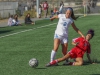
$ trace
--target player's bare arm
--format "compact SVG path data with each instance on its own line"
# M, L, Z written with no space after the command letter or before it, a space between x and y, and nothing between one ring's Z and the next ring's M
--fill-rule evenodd
M52 22L54 19L58 19L58 18L57 14L56 16L54 16L51 18L50 19Z
M83 37L85 38L85 37L79 29L75 26L74 21L72 24L73 29L79 34Z
M78 42L74 43L76 42L72 42L72 45L76 46L80 43Z

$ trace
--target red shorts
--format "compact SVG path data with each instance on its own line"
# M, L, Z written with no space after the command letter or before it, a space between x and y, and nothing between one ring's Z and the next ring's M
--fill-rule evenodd
M75 48L74 48L67 53L70 54L70 58L80 58L78 57L83 58L84 52L82 50Z

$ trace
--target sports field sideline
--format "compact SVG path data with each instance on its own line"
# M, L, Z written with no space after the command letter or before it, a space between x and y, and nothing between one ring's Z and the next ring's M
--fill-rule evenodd
M59 66L55 66L46 68L45 65L46 64L49 62L50 58L50 53L53 47L53 40L54 32L56 28L56 25L58 20L54 20L52 23L50 20L44 20L36 21L36 25L24 25L23 23L23 26L5 27L1 27L0 30L0 75L100 75L100 55L99 57L100 51L99 52L100 42L100 34L99 36L100 30L100 24L99 19L100 21L100 16L96 15L98 16L94 15L96 16L88 16L77 19L77 21L75 21L76 26L81 30L84 34L85 35L88 29L93 29L95 30L95 34L94 38L90 41L92 48L91 56L93 60L97 60L97 64L92 64L86 63L82 66L63 66L62 63L59 63ZM70 25L69 32L69 43L68 50L69 50L73 47L71 44L72 39L80 36L75 32L71 26ZM28 63L31 58L37 58L39 62L39 66L35 69L30 67L28 64ZM61 50L61 48L59 48L56 59L57 58L62 57ZM84 58L85 61L87 61L86 55Z

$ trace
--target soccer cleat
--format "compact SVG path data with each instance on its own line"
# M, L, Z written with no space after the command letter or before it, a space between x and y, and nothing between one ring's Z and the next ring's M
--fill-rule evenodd
M58 66L58 64L51 65L49 62L47 65L46 63L46 67L54 66Z
M46 63L46 67L50 67L51 66L49 62L47 65Z
M56 60L55 60L51 62L47 64L46 63L46 67L53 66L57 66L58 65L58 61Z
M54 65L54 66L58 66L58 63Z

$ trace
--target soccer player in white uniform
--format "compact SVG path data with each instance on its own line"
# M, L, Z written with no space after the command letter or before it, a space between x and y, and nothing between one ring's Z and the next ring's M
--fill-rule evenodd
M81 32L75 25L73 20L76 20L77 19L74 15L73 9L70 7L69 6L66 10L66 13L64 14L60 14L51 18L51 21L57 18L59 18L59 19L56 30L55 29L54 40L54 47L52 51L51 52L50 62L52 62L54 59L59 46L61 43L62 49L63 56L64 54L65 56L67 52L68 42L68 29L70 25L72 26L75 31L83 37L85 36L81 33Z

